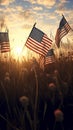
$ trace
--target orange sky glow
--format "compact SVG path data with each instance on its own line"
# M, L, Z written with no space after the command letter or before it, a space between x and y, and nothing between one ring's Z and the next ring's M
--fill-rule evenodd
M36 22L36 27L38 28L48 35L48 37L52 39L54 44L54 39L56 32L57 29L59 25L59 23L62 17L62 13L67 19L67 20L72 28L73 28L73 3L72 5L73 1L71 0L47 0L49 1L45 0L41 1L42 0L1 0L0 3L0 31L4 31L6 27L8 28L9 32L9 36L11 51L11 55L16 58L25 56L26 58L30 52L30 56L33 56L35 53L25 47L25 44L28 37L35 22ZM73 42L73 37L72 39L73 32L70 32L68 35L63 38L63 42L67 42L67 37L72 44ZM51 35L52 33L52 37Z

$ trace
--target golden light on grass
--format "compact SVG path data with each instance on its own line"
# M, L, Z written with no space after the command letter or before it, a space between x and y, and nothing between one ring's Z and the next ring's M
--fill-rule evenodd
M11 54L13 55L11 56L17 60L21 61L22 59L22 47L18 46L15 46L13 49Z
M18 56L21 54L22 48L21 49L18 45L16 48L15 46L15 55Z

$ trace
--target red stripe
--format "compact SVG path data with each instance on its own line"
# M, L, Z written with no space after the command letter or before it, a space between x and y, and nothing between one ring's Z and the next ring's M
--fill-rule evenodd
M25 45L27 46L27 47L32 50L42 55L45 55L47 53L43 51L40 51L42 50L38 48L37 50L37 47L33 46L31 46L33 45L29 43Z
M36 41L30 37L27 39L26 46L30 49L34 51L39 54L43 55L44 56L47 54L48 50L50 47L52 43L52 39L51 41L50 39L45 36L47 35L44 35L44 36L41 43L40 43ZM47 43L47 44L46 45L46 43Z
M57 32L55 38L56 45L59 47L60 41L70 30L71 28L67 22L63 27L62 29L57 29Z
M35 48L36 46L36 48L41 50L41 49L45 51L46 52L44 44L42 47L38 44L36 44L36 42L32 40L28 39L27 44L30 45ZM47 49L47 48L46 47L46 49Z

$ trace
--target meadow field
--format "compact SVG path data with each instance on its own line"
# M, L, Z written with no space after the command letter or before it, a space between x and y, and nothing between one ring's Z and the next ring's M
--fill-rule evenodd
M37 61L35 67L33 64L30 60L28 61L24 60L21 64L17 61L12 59L9 61L4 61L0 60L0 130L73 130L73 59L72 54L65 57L64 55L60 55L60 57L56 59L56 63L49 64L45 67L44 71L41 69Z

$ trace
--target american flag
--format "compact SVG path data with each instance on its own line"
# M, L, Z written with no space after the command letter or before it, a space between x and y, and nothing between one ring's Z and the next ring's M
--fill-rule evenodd
M8 32L0 32L0 44L1 48L0 49L1 49L1 53L9 52L10 50L10 46L9 41Z
M55 54L54 55L54 51L55 50L51 49L49 50L48 51L48 52L46 56L44 57L45 56L40 56L40 69L41 67L44 71L45 65L47 65L53 63L57 62L56 61Z
M41 55L45 56L47 54L48 50L51 46L52 42L52 40L48 38L48 36L40 30L38 29L34 26L32 29L30 34L27 40L25 45L30 49L35 52Z
M45 57L41 55L39 58L39 64L41 69L44 70L45 62Z
M52 49L48 50L48 52L45 58L45 65L52 63L54 63L56 61L54 51L55 50Z
M60 47L60 41L71 29L70 25L69 24L65 18L64 16L63 16L60 22L59 27L57 30L55 38L55 41L58 48Z

